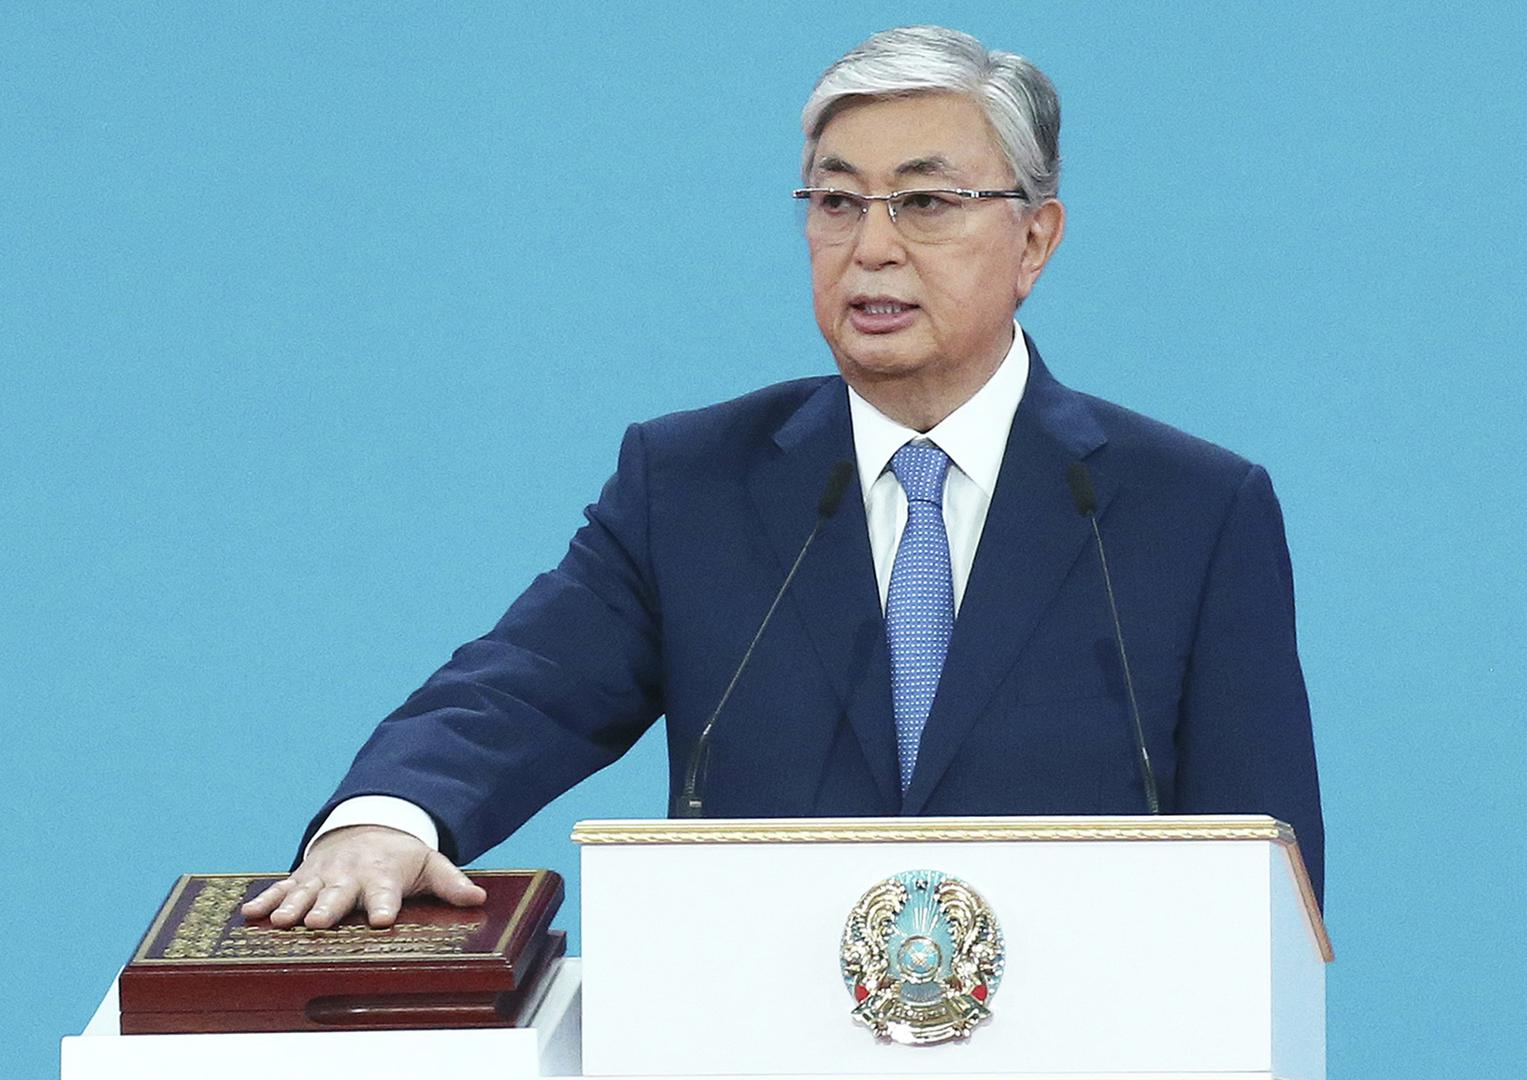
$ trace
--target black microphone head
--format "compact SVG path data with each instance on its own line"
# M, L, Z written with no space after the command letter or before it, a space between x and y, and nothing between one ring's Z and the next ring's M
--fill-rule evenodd
M1094 515L1097 507L1096 498L1088 470L1081 461L1069 463L1066 473L1066 479L1077 511L1081 516L1090 517Z
M844 459L836 464L830 473L818 504L818 516L824 520L832 517L837 511L847 487L854 473L855 465L851 459Z

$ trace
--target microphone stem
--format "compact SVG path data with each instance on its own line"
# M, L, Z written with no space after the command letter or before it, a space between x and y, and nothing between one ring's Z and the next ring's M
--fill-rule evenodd
M1159 798L1153 770L1150 760L1133 683L1107 560L1095 513L1088 516L1096 540L1107 596L1116 633L1116 640L1132 717L1136 746L1141 766L1141 772L1149 814L1160 814Z
M708 759L710 738L718 718L731 695L757 646L802 563L809 548L827 521L829 515L819 515L815 525L799 552L720 699L697 739L684 786L678 801L677 816L687 818L704 817L703 799L698 793L703 790Z

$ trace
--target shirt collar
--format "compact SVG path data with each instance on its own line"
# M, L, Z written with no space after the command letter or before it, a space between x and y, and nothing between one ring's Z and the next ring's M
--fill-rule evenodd
M861 489L867 500L870 489L897 450L910 441L921 438L933 442L990 498L994 493L1014 415L1025 390L1030 364L1022 329L1015 321L1014 343L998 368L980 389L926 434L910 429L889 418L850 387L848 391L852 428Z

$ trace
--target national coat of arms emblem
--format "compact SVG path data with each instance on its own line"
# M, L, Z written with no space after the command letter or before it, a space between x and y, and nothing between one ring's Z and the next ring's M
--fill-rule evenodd
M1003 940L995 915L977 892L961 880L933 870L913 870L900 873L871 887L851 910L842 939L839 962L845 983L856 1002L851 1015L880 1037L906 1044L930 1044L967 1036L990 1015L989 1002L1001 980L1005 959Z

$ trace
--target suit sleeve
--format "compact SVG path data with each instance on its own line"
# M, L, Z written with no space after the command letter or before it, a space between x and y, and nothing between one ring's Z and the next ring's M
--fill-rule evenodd
M1181 813L1266 813L1293 826L1317 896L1323 903L1324 835L1308 700L1297 652L1292 574L1281 512L1266 472L1252 465L1233 498L1214 551L1200 608L1177 731L1176 810Z
M424 807L440 827L441 850L456 861L466 863L505 838L550 800L623 754L661 713L659 616L648 551L647 464L641 427L633 424L624 438L617 469L556 569L538 576L488 634L463 646L373 732L333 797L308 828L309 835L340 800L363 794L393 795Z

